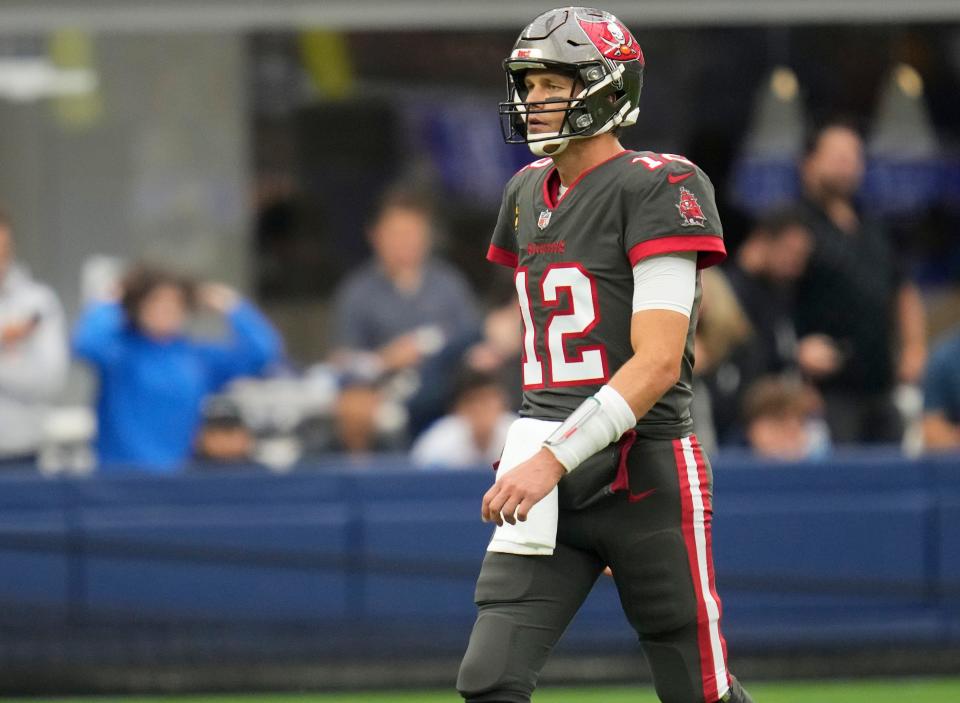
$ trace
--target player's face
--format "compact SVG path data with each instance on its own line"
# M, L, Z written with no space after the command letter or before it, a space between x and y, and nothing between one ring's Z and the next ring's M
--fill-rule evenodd
M381 403L381 396L375 389L363 386L355 386L344 389L337 399L334 414L337 437L345 449L350 452L364 452L370 449L374 443L376 432L376 419Z
M768 266L769 274L776 280L788 282L797 280L803 275L812 249L812 241L810 233L804 226L797 224L789 227L780 234L768 247Z
M197 443L200 455L205 458L220 461L240 461L250 458L253 448L253 439L249 431L243 427L203 427Z
M472 432L476 438L486 440L490 438L503 415L507 411L505 395L497 385L476 389L464 397L457 405L457 413L467 420Z
M565 113L558 109L568 107L568 102L547 103L552 100L569 100L579 88L579 84L571 77L561 73L544 70L532 69L525 73L524 82L527 92L525 103L527 110L527 130L529 135L561 132ZM554 112L544 112L544 110L558 110Z
M757 418L749 427L747 432L751 447L755 453L760 456L785 460L799 460L805 456L809 441L805 419L797 414L789 414L783 417L771 416Z
M827 129L820 135L816 150L809 156L806 166L807 183L827 195L848 198L853 196L859 188L863 179L864 167L863 142L857 133L845 127L832 127Z
M138 323L140 328L147 336L157 339L167 339L180 333L186 322L187 307L185 298L183 293L178 287L170 285L160 285L147 295L140 308L138 316Z
M405 208L393 208L384 213L373 229L372 236L372 244L380 261L388 271L406 270L420 267L429 254L430 244L430 223L423 213Z

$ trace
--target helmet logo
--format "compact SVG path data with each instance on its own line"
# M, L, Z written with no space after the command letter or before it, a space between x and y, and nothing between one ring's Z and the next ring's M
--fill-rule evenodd
M529 48L518 48L513 51L510 58L517 59L521 59L540 58L542 53L539 49Z
M623 33L617 24L613 22L609 22L606 26L606 30L613 38L618 45L622 46L626 44L625 38Z
M598 19L578 17L579 24L592 42L605 58L618 61L628 61L639 60L642 64L643 56L640 47L627 28L610 15Z
M692 192L681 186L680 191L680 198L679 202L676 206L682 219L681 227L693 226L705 227L705 217L696 197Z

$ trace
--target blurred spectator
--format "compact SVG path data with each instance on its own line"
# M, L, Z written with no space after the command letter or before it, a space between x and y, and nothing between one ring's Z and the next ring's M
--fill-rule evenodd
M200 424L203 399L234 378L261 373L282 355L282 343L270 323L252 306L231 289L219 284L207 283L196 286L172 273L147 267L137 267L124 278L120 301L93 304L84 311L73 332L74 354L93 365L99 376L97 452L101 468L136 467L156 472L174 472L189 458ZM198 305L222 316L230 330L226 338L212 342L193 339L185 333L188 317Z
M748 320L749 333L709 378L714 407L714 419L721 444L743 441L738 412L745 389L761 376L798 371L797 358L797 338L794 323L794 302L796 282L804 273L812 248L812 235L799 213L784 210L769 214L758 221L739 248L736 256L725 270L730 285Z
M716 451L720 434L714 418L720 417L722 399L713 397L715 385L711 383L716 373L734 349L748 337L751 331L747 318L723 271L716 267L701 271L702 299L694 341L695 345L694 394L691 412L697 437L707 452Z
M508 408L518 409L522 400L521 335L517 332L521 325L521 316L515 297L485 313L482 328L476 335L467 335L424 362L419 369L421 377L426 381L406 404L410 415L410 435L416 436L426 430L441 414L449 409L459 378L465 370L495 375L503 388L514 389L513 397L509 397ZM504 290L513 291L512 284Z
M479 320L473 295L464 277L451 266L431 256L433 212L427 200L413 192L397 189L385 195L368 234L375 258L344 281L337 292L334 313L334 362L352 373L374 378L406 370L420 370L425 361L449 348L457 349L457 359L465 346L478 336ZM434 417L442 411L450 393L447 387L439 405L431 409ZM406 395L413 395L424 379L417 377L406 389ZM445 380L435 376L427 380L435 386Z
M829 444L817 421L815 414L819 399L814 391L795 380L774 376L767 376L756 381L749 387L744 395L742 411L748 444L755 454L761 457L782 460L799 460L822 454L829 448Z
M833 122L812 136L801 169L804 198L800 207L814 237L814 249L805 275L799 283L797 297L798 362L805 373L816 382L825 399L827 420L835 442L899 442L902 436L902 420L892 398L895 383L915 384L920 381L926 356L924 308L917 288L903 277L883 226L867 212L859 211L854 200L864 176L863 142L853 127Z
M63 386L68 364L68 354L62 309L59 300L51 288L32 279L25 269L16 263L11 219L0 210L0 464L17 464L35 461L41 443L46 405Z
M924 409L922 426L924 447L928 450L960 450L960 330L935 347L931 355L923 389L924 399Z
M416 440L411 453L413 462L419 466L474 467L496 462L501 455L509 426L517 416L508 410L506 394L494 376L475 372L467 372L462 376L458 385L451 413L439 419Z
M251 430L245 423L238 405L229 398L222 396L211 396L203 403L202 424L195 443L196 459L206 464L250 464L254 459L255 439Z
M393 409L379 386L373 382L350 377L344 384L336 400L333 415L333 440L326 450L360 457L377 452L395 451L400 448L401 438L393 418L388 417Z
M519 410L522 400L522 366L521 361L522 335L517 333L522 324L520 310L515 298L513 286L503 285L498 291L502 296L504 291L510 297L500 301L496 301L484 318L482 339L468 348L462 359L464 365L472 371L496 375L501 387L508 390L508 407L513 410Z

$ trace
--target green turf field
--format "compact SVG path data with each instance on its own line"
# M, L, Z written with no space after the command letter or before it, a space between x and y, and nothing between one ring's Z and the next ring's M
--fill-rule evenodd
M756 703L947 703L960 700L960 679L898 679L892 680L818 682L758 683L749 687ZM265 703L453 703L461 699L451 692L416 692L396 693L371 692L347 694L293 694L287 695L255 694L224 696L91 698L21 699L22 703ZM544 689L534 696L535 703L658 703L650 688L622 688L588 688Z

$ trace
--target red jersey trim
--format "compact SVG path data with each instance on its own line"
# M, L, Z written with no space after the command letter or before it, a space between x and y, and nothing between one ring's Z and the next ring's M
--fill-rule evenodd
M559 190L559 177L557 177L556 184L556 188L550 185L557 168L553 167L547 174L543 182L543 196L546 206L551 210L556 209L562 201L576 186L586 176L597 169L629 152L629 150L624 150L605 160L583 171L570 185L561 197L556 197Z
M515 176L529 169L540 169L552 165L553 161L551 157L543 157L545 158L538 159L524 166L515 173Z
M691 236L677 235L666 236L642 242L631 248L627 255L632 266L642 260L651 256L693 251L698 252L697 268L701 269L716 265L722 262L727 255L724 243L721 237L707 234Z
M486 257L489 261L515 269L519 263L519 259L518 254L496 246L491 244L488 249Z

